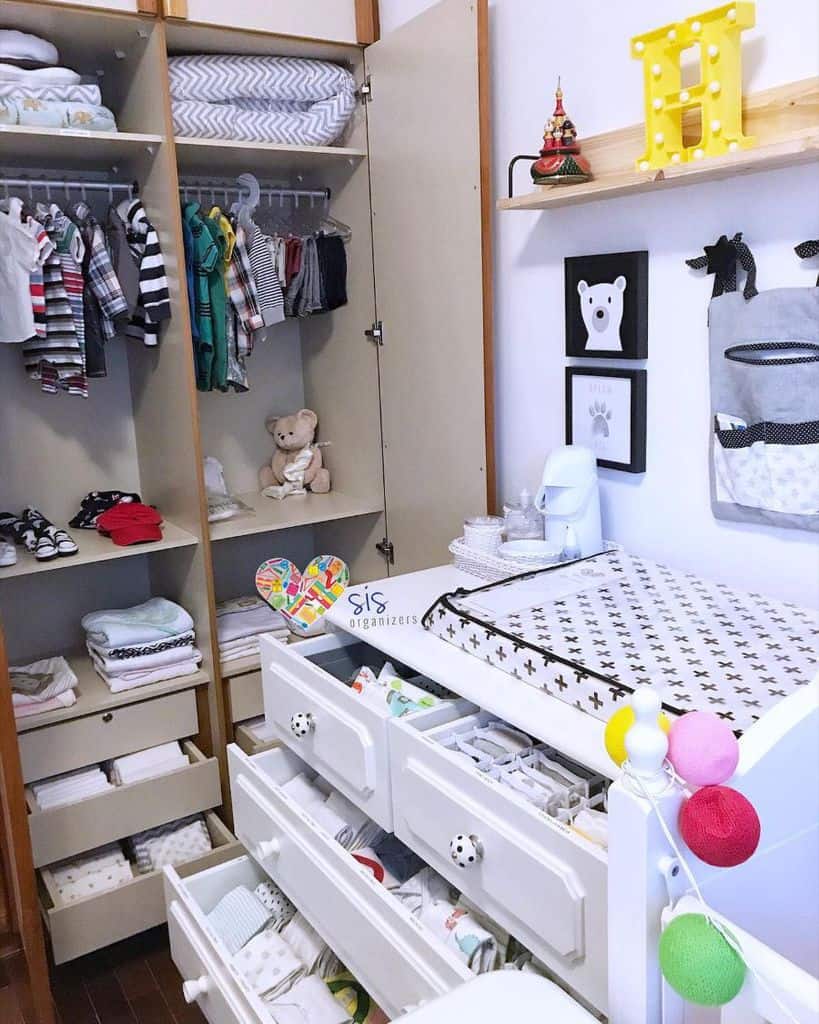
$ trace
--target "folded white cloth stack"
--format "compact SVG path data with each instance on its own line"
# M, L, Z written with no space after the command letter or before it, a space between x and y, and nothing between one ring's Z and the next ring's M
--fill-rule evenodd
M126 785L167 774L180 768L190 766L190 761L187 755L182 752L178 741L172 741L164 744L115 759L111 763L111 780L117 785Z

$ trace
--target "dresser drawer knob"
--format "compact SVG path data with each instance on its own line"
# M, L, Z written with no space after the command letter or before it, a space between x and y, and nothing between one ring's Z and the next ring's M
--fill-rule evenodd
M113 720L113 712L107 712L102 715L102 721L107 724Z
M256 848L256 859L262 861L271 858L277 857L281 851L281 845L279 839L272 839L259 842Z
M185 981L182 986L183 998L187 1004L193 1004L199 998L208 992L210 985L210 979L206 974L197 979Z
M296 713L291 717L290 722L291 731L297 738L302 739L307 737L315 728L315 722L311 713L306 712Z
M454 837L450 843L450 857L460 868L467 868L481 861L484 853L482 844L477 836L460 834Z

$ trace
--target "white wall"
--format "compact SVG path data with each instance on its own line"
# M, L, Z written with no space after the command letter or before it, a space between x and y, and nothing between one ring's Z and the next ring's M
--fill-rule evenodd
M707 305L713 280L690 272L682 262L721 234L742 230L757 257L759 287L814 284L817 267L800 266L791 248L806 237L816 237L819 188L815 167L805 166L680 189L540 213L506 212L495 217L496 359L497 451L500 497L537 485L545 453L563 441L564 396L563 260L565 256L646 248L650 254L647 472L643 477L602 470L606 533L634 551L751 589L757 588L801 602L819 606L819 537L799 531L775 530L718 522L710 512L706 450L708 433ZM562 74L566 108L583 136L643 121L641 65L629 57L629 36L710 7L704 0L633 0L616 4L593 0L551 6L526 0L490 0L495 192L505 190L507 161L513 154L538 150L544 121L552 110L555 79ZM786 19L777 0L757 0L757 27L744 34L744 77L746 92L818 74L819 7L814 0L789 0ZM387 32L432 4L429 0L381 0L382 25ZM520 165L519 191L527 188L527 169Z

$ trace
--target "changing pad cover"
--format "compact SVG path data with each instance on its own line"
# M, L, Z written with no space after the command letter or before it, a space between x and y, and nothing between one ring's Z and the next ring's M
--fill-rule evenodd
M691 710L712 710L738 731L744 730L782 698L811 680L819 668L819 614L815 611L730 587L617 550L574 563L532 572L473 590L461 590L441 596L422 620L426 629L482 660L602 720L606 720L638 685L658 686L666 710L679 715Z

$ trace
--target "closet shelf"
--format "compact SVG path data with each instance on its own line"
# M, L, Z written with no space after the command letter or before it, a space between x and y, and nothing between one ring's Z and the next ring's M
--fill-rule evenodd
M112 693L108 686L96 673L87 654L66 654L66 658L78 678L77 701L73 706L36 715L27 716L16 720L16 730L20 733L128 705L172 693L208 685L210 681L208 675L201 670L190 675L149 684L119 693Z
M701 183L753 172L770 170L819 160L819 129L816 123L816 111L819 106L819 78L811 78L766 90L743 98L743 131L757 139L756 147L718 158L709 158L682 165L671 165L659 171L642 172L635 170L634 163L644 144L645 125L640 124L579 140L591 164L594 178L583 184L544 187L528 194L498 199L498 210L541 210L584 204L598 200Z
M23 126L0 126L0 148L4 166L35 166L39 169L55 169L97 171L107 171L113 166L125 165L143 156L146 151L154 151L163 141L162 135L121 132L103 132L45 129Z
M222 678L226 680L235 678L245 674L257 671L261 668L261 658L259 653L258 654L227 662L220 662L220 673ZM288 645L298 643L307 638L292 634L287 641Z
M292 495L280 501L253 492L237 495L239 499L255 511L255 515L245 514L226 521L212 523L210 529L211 541L217 541L366 515L380 514L383 510L382 502L375 501L364 501L336 491L331 491L327 494Z
M33 555L21 548L17 548L17 563L10 567L0 569L0 583L7 579L45 572L68 569L93 563L125 558L183 547L196 545L198 541L194 535L166 520L163 524L163 540L155 542L124 547L118 546L95 531L85 530L68 530L80 549L78 554L45 562L38 562Z
M248 171L269 176L274 171L291 176L298 172L319 170L329 165L336 166L348 161L357 164L368 156L365 149L329 146L306 146L213 139L175 137L175 143L178 169L183 174L237 174Z

